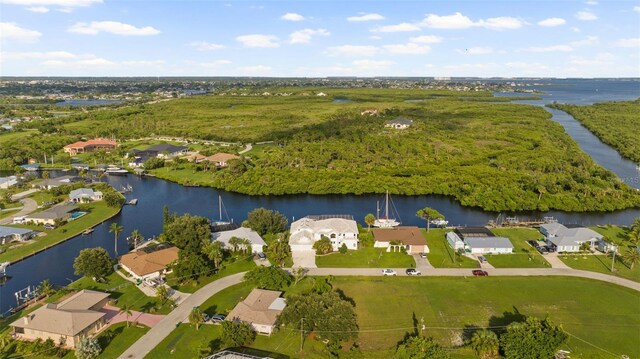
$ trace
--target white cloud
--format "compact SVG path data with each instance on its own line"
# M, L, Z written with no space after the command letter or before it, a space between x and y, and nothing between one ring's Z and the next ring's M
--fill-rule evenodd
M374 21L382 20L385 18L381 15L376 13L364 13L357 16L352 16L347 18L347 21L353 22L357 22Z
M382 60L372 60L365 59L361 60L356 60L351 63L359 70L364 71L380 71L385 69L394 64L394 61Z
M272 72L272 68L268 66L260 65L254 65L256 66L251 66L239 67L238 69L241 73L243 75L262 75L269 74Z
M41 32L20 27L14 23L0 22L0 40L14 40L26 42L34 42L38 40L42 34Z
M152 66L156 66L156 67L164 65L166 62L163 60L127 60L129 61L124 61L123 60L122 65L129 66L138 66L143 67Z
M471 47L464 50L458 50L458 53L470 55L481 55L492 54L494 53L494 49L490 47Z
M101 0L0 0L0 3L5 4L17 5L28 6L58 6L66 8L82 7L86 7L95 4L104 2Z
M428 53L431 49L428 45L421 45L414 43L409 43L405 44L400 44L384 45L383 48L389 52L393 54L411 55L414 54L424 54Z
M524 23L519 19L512 17L497 17L485 19L481 19L475 22L468 17L457 11L455 14L442 16L431 14L427 14L425 19L421 23L422 26L430 28L441 29L466 29L474 27L480 27L494 30L513 29L517 29L523 26Z
M283 20L297 22L305 20L304 16L301 15L296 13L287 13L281 16L282 21Z
M613 65L615 58L615 56L609 53L598 53L595 57L591 58L577 57L572 57L569 63L573 65L582 66L596 66Z
M586 3L587 5L591 5L593 6L598 5L598 2L593 0L588 1Z
M598 18L595 14L589 11L580 11L576 13L575 16L578 20L587 21L597 20Z
M289 35L289 43L294 44L309 43L313 36L328 36L331 34L327 30L323 29L302 29L304 30L295 31Z
M201 62L197 65L199 65L206 68L217 68L226 65L232 64L232 62L228 60L214 60L216 61L205 62Z
M345 56L350 57L359 56L368 57L373 56L380 52L380 49L374 46L364 45L344 45L340 46L328 47L325 53L330 56Z
M634 6L633 10L637 12L640 12L640 6Z
M443 38L439 36L431 35L423 35L421 36L413 37L408 40L413 43L430 44L438 43L442 42Z
M574 50L572 46L566 45L551 45L553 46L539 47L529 47L525 49L525 51L530 52L542 53L547 52L570 52Z
M49 12L49 8L42 6L36 6L34 7L29 7L25 9L28 10L28 11L38 13L45 13Z
M628 38L624 39L620 39L616 41L615 41L614 45L618 47L640 48L640 38Z
M278 39L277 37L272 35L256 34L251 34L249 35L244 35L236 37L237 41L243 44L244 47L253 48L274 48L279 47L279 44L277 43Z
M388 33L403 32L407 32L420 31L421 29L418 25L407 23L399 23L401 24L394 25L390 25L382 26L372 30L374 32Z
M597 36L588 36L588 37L582 40L580 40L574 41L570 43L570 46L575 47L587 46L591 46L599 44L599 40Z
M96 58L92 59L89 59L76 61L75 63L76 65L85 66L110 66L117 65L113 62L102 58Z
M13 59L17 60L30 59L42 59L46 60L53 59L72 59L78 57L75 54L64 51L51 51L47 52L1 52L0 54L3 59Z
M376 35L371 35L373 36L369 36L369 39L375 40L379 40L384 39L380 36Z
M95 35L102 32L124 36L145 36L156 35L160 33L160 31L152 27L148 26L139 28L132 25L115 21L94 21L90 23L80 22L75 24L68 29L69 32L87 35Z
M533 75L542 76L548 74L549 70L548 66L544 64L536 62L535 63L525 62L508 62L504 65L508 68L516 70L516 74L523 75Z
M191 46L195 48L199 51L213 51L225 48L225 46L220 44L210 43L206 41L195 41L188 44Z
M566 20L562 18L552 17L553 18L548 18L540 21L537 23L539 26L548 27L553 27L560 26L566 24Z

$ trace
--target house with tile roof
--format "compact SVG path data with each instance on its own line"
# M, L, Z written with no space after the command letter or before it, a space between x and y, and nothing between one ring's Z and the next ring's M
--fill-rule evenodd
M119 258L119 262L120 266L132 275L135 279L160 278L169 271L169 265L178 259L178 248L174 247L169 247L153 251L148 248L142 248L126 254Z
M282 312L286 305L284 298L281 298L282 292L262 289L253 289L246 299L237 304L226 317L226 320L242 322L248 323L257 333L261 334L270 335L275 328L278 315Z
M426 239L418 227L412 226L396 226L398 227L386 228L377 228L372 230L373 235L375 240L374 247L381 248L387 248L387 251L399 251L400 247L404 247L408 253L429 253L429 250Z

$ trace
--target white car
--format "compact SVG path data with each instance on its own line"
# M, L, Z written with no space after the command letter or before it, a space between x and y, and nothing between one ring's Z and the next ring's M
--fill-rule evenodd
M421 271L417 269L414 268L410 268L406 270L406 274L410 276L415 275L421 275Z
M382 272L383 276L396 276L397 274L395 270L391 269L383 269Z

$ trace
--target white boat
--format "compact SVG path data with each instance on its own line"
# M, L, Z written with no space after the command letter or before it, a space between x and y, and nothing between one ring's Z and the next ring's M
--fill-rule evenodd
M402 223L392 215L391 217L389 214L390 205L393 211L397 213L397 211L395 211L395 207L392 202L388 190L385 197L384 212L383 216L380 216L380 210L379 203L377 204L376 215L376 219L373 225L374 227L383 228L390 228L398 226Z
M128 171L124 169L122 169L118 167L108 167L105 172L108 175L127 175L128 173Z
M229 221L229 218L225 208L224 208L222 200L220 195L219 194L218 199L219 219L212 222L212 225L217 226L222 226L231 225L233 221ZM223 208L224 210L225 216L227 220L228 221L223 221Z
M441 227L445 227L448 223L448 221L444 219L439 218L437 219L431 220L430 223L436 226Z

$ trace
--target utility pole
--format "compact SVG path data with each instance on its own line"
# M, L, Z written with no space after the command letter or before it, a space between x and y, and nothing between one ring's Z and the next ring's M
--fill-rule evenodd
M611 272L614 272L614 268L615 258L617 249L618 248L614 247L613 252L613 257L611 267Z
M304 318L301 318L301 339L300 348L300 352L302 352L303 348L304 332L303 326Z

